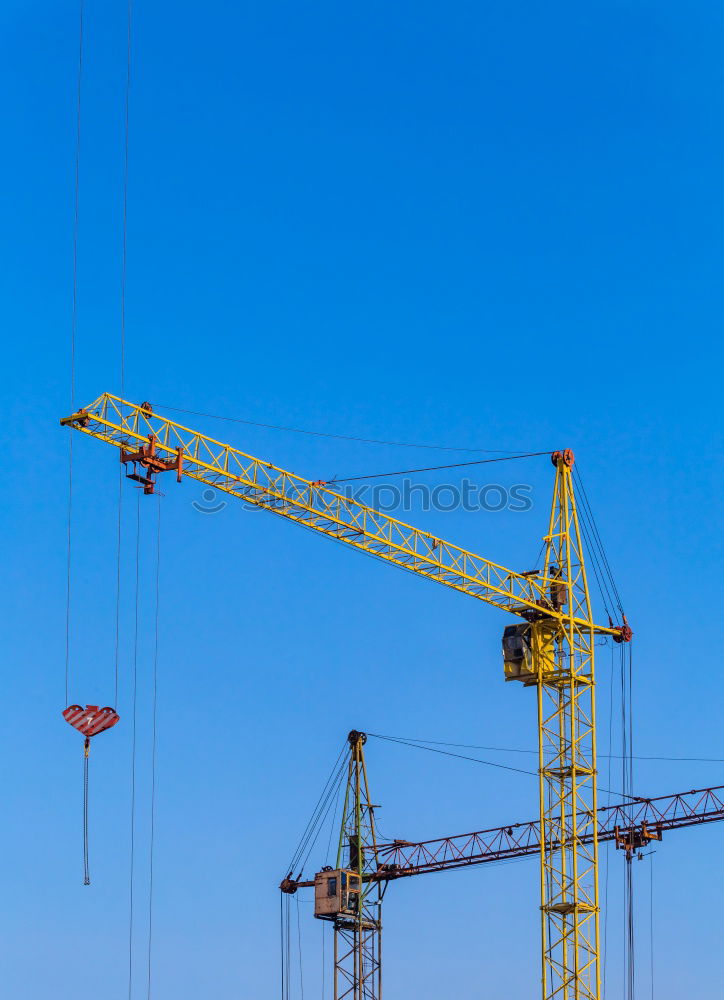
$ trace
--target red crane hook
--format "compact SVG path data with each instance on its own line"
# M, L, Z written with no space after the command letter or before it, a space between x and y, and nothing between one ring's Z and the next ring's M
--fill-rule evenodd
M71 705L62 712L63 716L68 723L85 737L84 744L84 817L83 821L84 831L84 885L90 885L88 845L88 761L91 737L96 735L116 725L120 718L117 712L111 707L100 708L96 705L88 705L84 708L78 705Z

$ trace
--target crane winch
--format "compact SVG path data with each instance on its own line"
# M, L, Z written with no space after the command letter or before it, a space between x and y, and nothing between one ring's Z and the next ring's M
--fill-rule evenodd
M516 572L342 495L328 482L306 479L156 414L150 403L133 404L106 392L89 405L62 419L61 424L116 446L130 477L152 494L157 476L173 469L179 481L186 476L292 521L515 615L521 622L504 630L505 677L536 690L538 726L542 1000L600 1000L598 861L594 639L598 634L624 643L633 635L624 617L620 624L599 625L593 618L572 477L573 451L564 448L551 453L555 476L542 568L524 572Z

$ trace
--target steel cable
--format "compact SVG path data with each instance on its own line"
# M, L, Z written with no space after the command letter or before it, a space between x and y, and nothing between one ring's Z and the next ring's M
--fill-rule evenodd
M75 408L75 363L78 308L78 268L80 165L82 105L82 88L84 25L84 1L80 0L79 9L78 53L76 90L76 122L74 184L74 197L72 269L72 310L70 348L70 393L71 413ZM73 434L69 438L68 518L67 531L67 576L65 666L65 704L68 704L69 696L71 604L72 528L73 456Z
M139 618L139 576L140 554L140 491L137 498L135 581L135 605L132 674L132 734L130 842L129 928L128 945L128 998L131 1000L133 985L133 943L134 897L135 845L136 760L137 712L137 677Z
M85 752L83 766L84 801L83 812L83 843L84 865L84 885L90 885L89 862L89 827L88 823L89 807L89 758L87 752Z
M347 742L345 741L319 797L292 858L287 870L293 872L300 859L304 854L320 815L328 799L330 792L335 790L340 774L346 765L346 757L345 752L348 748Z
M161 495L158 493L157 506L156 569L155 594L155 611L152 700L152 736L151 781L150 828L149 863L148 939L147 950L147 1000L151 999L152 967L153 916L154 880L155 813L156 779L157 723L158 659L159 633L160 579L161 549Z
M409 742L402 739L367 732L368 736L399 744L440 754L446 756L518 773L538 778L539 772L490 761L454 753L418 743ZM618 797L637 800L639 797L619 791L612 790L598 785L599 790Z
M417 468L340 478L336 477L328 481L326 485L333 486L338 484L364 480L385 478L422 472L444 470L520 459L550 454L549 452L536 452L534 453L524 453L458 463L454 463L429 467Z
M602 562L606 570L619 612L623 614L623 607L619 592L611 569L606 550L596 523L592 508L590 504L580 470L574 466L574 474L581 494L582 502L582 507L586 511L589 518L593 534L598 546Z
M295 898L296 902L297 928L298 951L299 961L300 989L301 1000L304 1000L304 987L303 970L302 955L301 932L301 926L299 906L299 897L297 894Z
M501 449L488 449L413 443L370 438L317 431L282 425L278 425L171 406L159 403L158 407L169 411L204 417L217 420L305 435L380 445L425 450L451 451L475 453L518 454Z

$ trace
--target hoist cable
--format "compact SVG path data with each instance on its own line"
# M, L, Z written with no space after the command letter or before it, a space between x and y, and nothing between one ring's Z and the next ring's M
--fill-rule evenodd
M605 610L610 619L614 616L612 610L616 605L616 600L612 593L612 589L608 574L602 558L601 549L591 519L590 512L583 495L583 488L581 480L577 477L580 488L578 509L580 530L584 541L589 563L592 567Z
M285 976L284 943L284 894L280 893L280 970L281 992L281 1000L285 1000Z
M342 788L341 789L341 783L337 794L335 797L335 804L329 831L327 847L325 857L325 862L329 864L332 839L334 833L337 814L340 804Z
M321 983L322 987L321 996L321 1000L325 1000L326 988L326 966L325 943L325 921L320 921L321 929L322 961L322 966Z
M71 362L71 412L75 411L75 344L77 328L78 282L78 258L80 167L82 91L84 8L84 0L80 0L79 9L79 32L76 107L76 131L74 185L73 263L72 294Z
M303 855L318 822L319 817L326 804L329 794L334 790L345 763L339 763L339 757L330 775L316 804L302 836L288 867L288 871L292 872Z
M579 523L589 558L603 603L605 611L609 618L613 617L612 609L615 603L611 595L610 590L603 567L600 563L583 507L581 507Z
M488 449L413 443L370 438L309 430L296 427L267 423L188 409L170 406L160 403L155 404L161 409L228 422L298 434L364 443L395 447L443 451L452 451L474 453L518 454L502 449Z
M415 743L402 739L367 732L368 736L399 744L440 754L446 756L518 773L538 778L538 772L468 756L455 753L419 743ZM598 789L611 795L634 800L638 800L639 797L620 791L610 790L599 785Z
M336 800L342 783L347 766L346 758L340 765L333 781L329 788L324 800L299 856L294 867L298 867L300 872L304 870L333 804Z
M654 972L654 852L650 853L650 905L649 909L650 935L650 974L651 1000L654 1000L654 989L655 985Z
M581 495L584 507L590 520L591 526L594 536L597 541L602 561L607 571L608 576L619 612L623 614L623 608L622 603L610 565L608 558L587 494L580 470L574 467L574 472Z
M607 615L612 619L616 616L613 609L618 605L613 593L610 579L601 559L589 520L582 507L580 524L592 566Z
M117 525L116 577L115 627L114 674L115 678L113 707L118 708L119 667L120 647L120 617L121 595L122 537L122 506L123 484L123 468L119 463L119 479Z
M89 827L88 822L89 800L89 766L88 747L86 743L83 762L83 783L84 787L83 796L83 838L84 872L84 885L90 885L89 862Z
M133 984L133 942L134 896L135 843L136 757L137 715L137 678L139 619L140 514L140 491L137 498L135 580L135 604L132 673L132 744L131 767L131 804L130 827L130 867L129 912L128 963L128 998L131 1000Z
M581 496L579 507L581 529L593 567L595 575L607 614L613 618L612 608L617 605L615 586L603 549L602 543L596 527L580 473L574 469Z
M127 48L125 98L124 143L123 199L122 208L122 258L121 291L121 393L123 397L125 382L125 346L126 324L126 289L127 267L127 223L129 158L129 123L131 72L132 38L132 0L128 0L127 11Z
M635 957L634 896L633 867L631 858L627 858L625 866L625 885L626 907L625 940L626 1000L635 1000L635 984L636 980Z
M349 748L346 740L324 785L310 818L290 862L287 871L292 872L303 855L318 819L318 817L326 802L330 791L335 789L339 778L339 774L346 765L345 751Z
M301 926L299 904L299 897L297 893L295 897L296 903L297 927L298 953L299 959L300 990L301 1000L304 1000L304 987L303 970L302 955L301 932Z
M385 478L422 472L444 470L520 459L551 454L547 452L523 453L485 459L427 467L410 469L340 478L336 477L325 484L333 487L338 484L364 480Z
M287 987L287 1000L289 1000L291 989L291 917L290 913L291 909L291 897L287 894L285 895L286 905L286 952L287 974L286 989Z
M73 435L69 437L69 465L68 498L67 539L67 569L66 592L66 624L65 647L65 696L64 703L67 707L69 701L69 678L70 644L71 600L71 576L72 554L72 503L73 481L72 471L73 461Z
M75 411L75 356L78 308L78 268L80 167L83 52L84 26L84 0L80 0L79 9L78 53L76 90L76 122L74 184L74 193L72 271L72 311L70 345L70 394L71 412ZM69 435L68 521L67 530L67 584L66 607L65 692L65 705L69 700L70 627L71 623L71 565L72 543L72 501L73 479L73 435Z
M153 918L155 824L156 765L157 733L157 712L159 625L161 543L161 496L159 492L157 503L156 571L155 592L155 613L152 692L152 729L150 828L149 865L148 935L147 958L147 1000L151 999L152 967Z
M328 816L333 804L335 805L334 815L336 816L336 805L344 776L345 766L346 762L343 762L335 788L330 789L325 810L320 816L317 825L315 834L313 838L310 842L305 856L302 862L301 869L305 869L312 851ZM330 831L333 832L333 824Z
M128 0L127 11L127 48L125 94L124 147L123 187L122 202L122 240L120 350L120 376L121 396L125 395L125 355L126 319L127 234L128 178L129 148L129 122L131 67L132 11L132 0ZM123 469L119 468L118 520L117 533L117 570L116 593L116 632L115 655L115 706L118 699L120 597L121 583L121 542Z
M462 743L409 737L395 737L393 738L416 744L428 744L434 746L456 747L454 748L483 750L491 752L537 755L539 751L535 749L516 748ZM667 756L633 755L634 760L670 762L695 762L724 763L724 758L689 756ZM622 754L600 753L596 755L600 759L621 760ZM620 647L613 643L611 647L612 653ZM376 738L385 738L378 734ZM627 753L626 760L631 756Z

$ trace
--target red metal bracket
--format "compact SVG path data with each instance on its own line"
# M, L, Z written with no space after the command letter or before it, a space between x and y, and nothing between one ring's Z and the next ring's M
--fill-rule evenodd
M572 449L566 449L552 452L550 457L553 465L556 466L561 462L568 467L572 467L574 463L574 453Z
M652 829L645 821L640 827L632 827L623 831L619 826L614 826L614 836L616 849L625 851L626 860L631 860L636 853L648 845L652 840L661 841L663 836L663 830L658 825Z
M634 634L624 613L622 617L623 623L621 626L614 626L612 620L609 615L609 624L611 628L616 628L616 632L613 636L614 641L618 643L626 642L630 642Z
M96 705L88 705L84 708L79 705L71 705L62 712L66 721L88 739L116 725L119 720L119 716L114 708L108 707L100 708Z
M143 485L144 494L149 495L155 493L155 478L160 472L177 471L177 483L181 482L183 471L183 447L176 448L176 460L166 460L156 454L157 437L153 434L149 434L147 445L142 445L137 451L131 452L121 448L120 459L121 463L125 466L132 462L133 472L126 472L126 477ZM139 467L146 472L139 471Z

